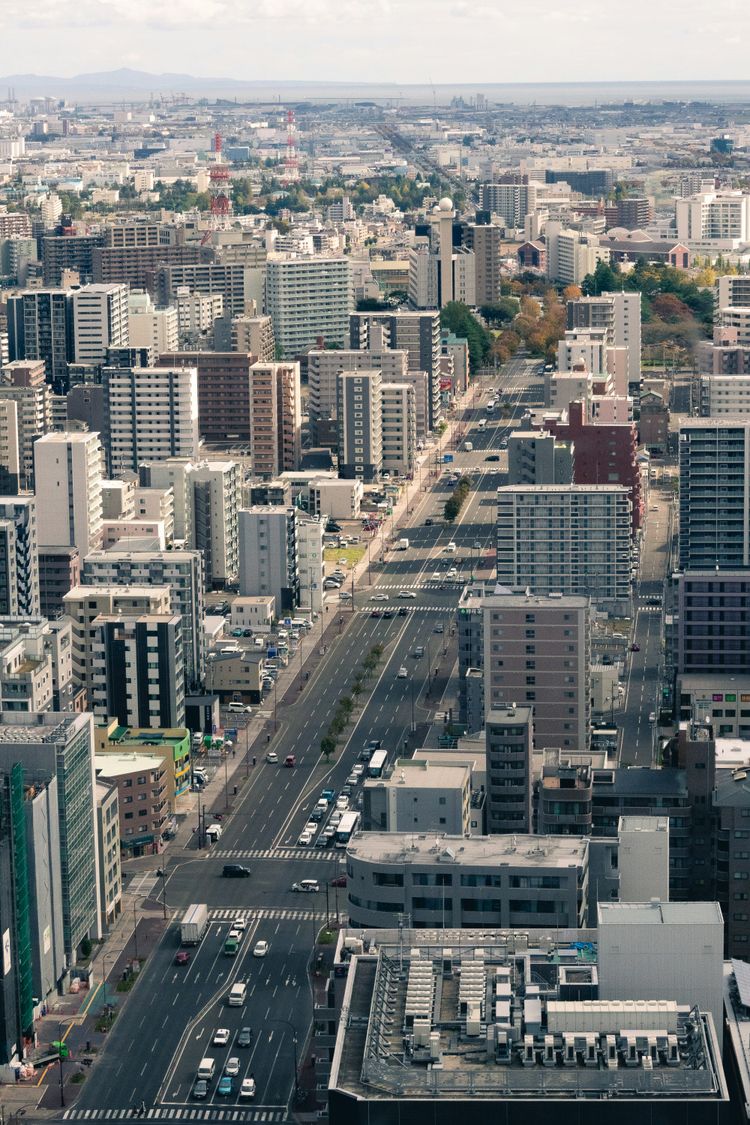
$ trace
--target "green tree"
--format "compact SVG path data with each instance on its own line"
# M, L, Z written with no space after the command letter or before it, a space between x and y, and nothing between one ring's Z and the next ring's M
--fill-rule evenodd
M335 739L327 735L322 738L320 742L320 750L321 754L328 762L336 750L336 743Z
M598 261L593 274L588 274L583 280L581 287L584 296L594 296L621 288L619 268L615 269L605 261Z
M468 343L471 370L476 371L483 365L489 354L492 340L489 333L472 314L468 306L464 302L453 301L447 303L441 311L440 318L443 330L453 333L458 337L466 339Z

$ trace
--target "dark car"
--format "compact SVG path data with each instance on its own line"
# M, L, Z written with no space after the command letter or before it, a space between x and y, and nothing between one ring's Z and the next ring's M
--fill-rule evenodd
M185 951L178 951L175 956L174 960L174 964L182 966L186 965L190 960L190 953Z
M408 614L408 608L403 606L398 608L398 617L406 617Z
M371 611L370 616L372 618L382 618L383 614L382 615L382 611L376 609L376 610Z
M391 610L387 610L383 611L382 616L385 619L392 619L394 615L393 611Z
M336 887L347 887L347 879L346 875L341 875L331 880L331 886Z
M498 454L491 454L485 457L485 462L499 462L500 458Z
M434 521L432 520L434 519L429 517L425 519L425 526L433 526Z
M203 1100L207 1098L209 1089L207 1080L202 1079L198 1079L193 1086L192 1095L193 1098L199 1100Z
M242 1048L250 1047L252 1044L253 1033L251 1028L247 1027L243 1027L239 1033L236 1042L236 1046Z
M243 637L252 637L253 635L253 630L250 628L245 628L242 633Z
M640 645L636 643L632 643L630 647L630 651L633 652L639 652L640 650Z
M250 877L251 873L247 867L239 864L224 864L222 872L222 876L228 878L243 878Z
M333 521L329 521L326 525L325 530L328 533L340 533L342 529L340 525Z

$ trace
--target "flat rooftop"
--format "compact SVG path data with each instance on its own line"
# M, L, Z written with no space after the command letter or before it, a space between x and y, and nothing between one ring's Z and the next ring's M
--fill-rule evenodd
M719 904L715 902L691 902L687 903L671 902L648 902L644 903L626 902L598 903L599 926L608 924L629 925L653 925L655 920L670 925L686 925L691 926L713 924L723 925L723 918Z
M587 862L588 839L584 837L523 835L495 835L471 837L403 832L365 832L354 838L347 848L348 853L363 860L396 863L431 864L456 862L469 865L482 865L493 864L520 867L526 866L534 868L544 866L565 868L581 866Z

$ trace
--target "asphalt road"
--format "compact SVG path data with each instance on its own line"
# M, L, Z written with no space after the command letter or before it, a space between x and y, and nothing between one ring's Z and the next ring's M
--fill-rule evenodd
M298 836L323 787L340 791L365 742L378 738L393 756L416 744L412 726L426 730L441 704L429 686L430 671L451 666L456 657L451 627L462 584L481 563L491 573L494 535L495 491L508 467L500 443L538 393L535 365L518 357L496 375L484 375L462 419L463 437L453 451L455 470L473 473L475 485L456 523L448 528L439 517L450 490L440 478L430 480L402 524L409 550L386 552L385 563L372 566L372 584L359 586L352 603L331 606L343 626L296 699L278 705L279 730L273 744L281 762L290 752L297 756L294 770L258 759L216 846L167 858L166 897L176 918L191 901L208 903L211 921L208 934L185 968L173 964L180 940L176 922L146 965L132 997L118 1017L104 1053L83 1087L72 1116L104 1119L112 1107L126 1109L142 1099L172 1117L196 1110L196 1120L206 1119L206 1104L190 1101L199 1060L207 1054L217 1060L217 1073L231 1055L241 1059L241 1072L229 1097L219 1098L215 1079L209 1097L210 1106L232 1108L240 1120L281 1120L294 1088L295 1044L300 1067L311 1023L312 1005L307 968L316 930L344 904L345 893L329 885L344 859L341 849L297 846ZM339 698L348 690L358 665L376 642L385 648L360 717L330 763L321 758L319 746ZM222 944L233 919L242 916L248 924L239 956L225 957ZM248 998L243 1009L226 1006L227 988L234 978L248 981ZM241 1078L252 1073L258 1086L255 1101L240 1113L237 1092ZM306 896L291 891L292 883L302 878L319 878L327 893ZM487 417L488 387L500 387L508 413ZM250 879L223 879L220 873L225 862L240 862L252 869ZM209 1047L215 1028L227 1027L233 1036L227 1049ZM232 1044L242 1026L254 1028L253 1047L241 1050ZM269 941L269 954L260 960L250 954L259 937ZM484 433L475 428L481 417L489 419ZM372 610L388 611L392 617L371 617ZM417 644L425 647L425 657L413 657ZM446 577L452 566L459 571L456 581ZM474 451L462 450L468 436ZM444 549L454 541L456 553Z

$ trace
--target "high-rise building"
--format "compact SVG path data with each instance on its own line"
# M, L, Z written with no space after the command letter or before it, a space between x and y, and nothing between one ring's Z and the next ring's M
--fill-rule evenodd
M63 613L63 597L79 582L80 576L81 556L77 547L60 545L39 549L39 569L40 611L47 619L54 619Z
M573 479L573 449L570 443L558 440L552 433L520 428L508 436L508 484L516 485L571 484Z
M536 208L538 190L540 186L535 181L523 183L498 182L482 184L479 188L479 210L495 214L502 220L503 226L522 229L527 215L533 213ZM498 300L496 295L492 300Z
M301 396L299 363L273 363L266 364L256 363L250 369L250 433L253 474L271 480L283 472L298 470L301 451Z
M730 249L750 241L750 195L741 191L699 192L692 197L675 199L675 213L677 238L688 243L714 243L723 244L723 248Z
M99 719L116 718L122 726L137 726L151 728L175 728L184 726L185 708L185 680L180 615L147 615L125 618L119 615L100 615L92 623L90 706Z
M191 495L192 518L191 522L192 532L189 545L202 553L204 561L206 588L221 588L237 580L239 565L238 534L238 515L241 493L241 473L239 464L232 461L202 461L191 467L188 477L188 485ZM177 722L163 725L179 725Z
M192 293L186 289L180 289L177 293L175 303L178 325L179 345L171 345L161 351L173 351L177 347L213 347L215 321L223 316L223 298L221 294L204 294Z
M276 357L276 348L272 317L265 315L252 316L247 315L233 318L231 322L231 330L232 350L241 353L250 353L257 357L257 361L261 363L272 363Z
M68 227L68 233L46 235L41 239L44 286L61 286L64 272L73 270L78 276L82 284L93 280L93 252L95 248L103 246L105 242L105 233L89 234L77 234Z
M718 419L690 419L681 424L679 441L680 509L679 561L681 570L737 569L750 566L750 481L748 475L750 460L750 422L741 417L726 417Z
M404 382L408 376L408 354L405 349L394 350L387 347L378 350L338 349L334 350L314 349L308 352L307 361L309 394L308 407L314 445L328 444L336 429L338 376L341 372L361 369L381 371L383 382Z
M297 509L269 505L240 510L238 519L239 535L239 595L256 597L274 596L277 614L290 611L300 604L300 587L298 553L298 527L299 513Z
M624 347L627 351L627 377L629 382L640 380L641 340L641 294L637 292L624 291L579 298L566 302L567 330L580 329L603 329L605 333L605 343L607 347Z
M485 717L486 775L487 779L487 829L489 833L529 833L533 830L532 811L534 731L534 707L512 705L490 708Z
M299 578L299 606L308 611L323 613L324 545L323 540L325 528L325 520L321 518L305 518L302 514L297 522L298 572Z
M381 381L382 469L396 475L409 476L414 470L417 444L415 399L414 388L407 383L386 382Z
M338 401L337 410L338 426L339 474L346 479L356 477L366 482L379 480L382 471L383 451L382 394L382 377L380 371L355 370L341 372L338 377Z
M45 382L45 370L43 361L27 361L19 360L7 364L0 375L0 401L15 404L18 433L18 454L20 487L30 491L34 486L34 441L48 432L52 428L51 391L49 384ZM8 457L10 462L13 434L8 433ZM12 411L5 415L12 425Z
M18 415L18 404L10 399L0 397L0 495L13 495L18 493L20 485L20 478L21 472Z
M579 285L587 275L593 273L599 261L609 261L609 250L600 244L599 237L594 233L564 228L559 221L547 221L545 228L547 255L546 269L548 278L564 285Z
M202 352L170 352L159 357L158 364L174 368L184 366L195 367L197 371L199 427L200 435L207 442L224 443L228 441L242 443L249 442L251 435L250 412L250 392L251 368L256 359L255 355L243 352Z
M36 503L34 496L0 497L0 617L29 617L38 616L40 612L39 563L38 554Z
M441 417L440 382L441 331L439 312L430 310L400 310L390 313L355 313L350 318L350 348L379 352L389 348L407 351L409 371L427 371L429 383L429 429L435 429Z
M527 587L535 594L556 594L589 596L597 606L608 606L617 612L627 612L630 602L631 530L631 507L627 489L618 485L545 485L506 485L497 490L497 582L506 587Z
M463 240L466 247L473 251L475 274L475 298L478 305L494 304L498 301L501 291L501 274L500 267L501 261L502 231L501 227L488 223L470 223L463 228Z
M303 258L269 259L266 268L266 310L272 319L276 344L282 357L292 359L305 352L321 338L327 345L346 346L348 319L353 306L353 294L350 259L345 258L304 257Z
M170 612L182 616L183 643L186 688L192 690L202 685L205 674L204 593L205 586L202 555L196 550L148 550L128 552L115 547L106 551L91 552L84 560L81 585L126 586L169 586L172 594Z
M130 345L135 348L150 348L155 356L176 351L179 346L179 321L177 309L172 306L156 308L147 292L131 291L128 298L127 319Z
M96 548L101 540L102 510L101 506L102 452L98 433L62 433L46 434L35 442L34 449L39 541L41 547L66 545L77 547L81 553Z
M8 299L8 320L10 360L44 360L46 381L51 384L56 393L66 393L69 388L68 364L74 360L74 337L72 293L63 289L27 290Z
M121 284L98 285L91 284L74 291L72 296L73 316L73 357L76 363L98 365L105 362L108 347L123 347L129 345L128 324L128 288Z
M534 709L535 744L537 748L556 747L569 751L584 750L588 748L590 704L590 601L584 597L550 597L510 593L492 595L482 600L486 713L513 704Z
M109 471L115 476L128 469L136 472L141 461L160 460L170 457L197 457L199 448L197 371L195 367L160 367L122 369L105 368L103 373L106 438Z
M244 315L254 299L253 272L242 263L218 262L210 262L171 264L159 267L156 272L156 296L160 305L164 306L174 304L179 290L185 288L200 294L222 294L225 316L236 317Z

